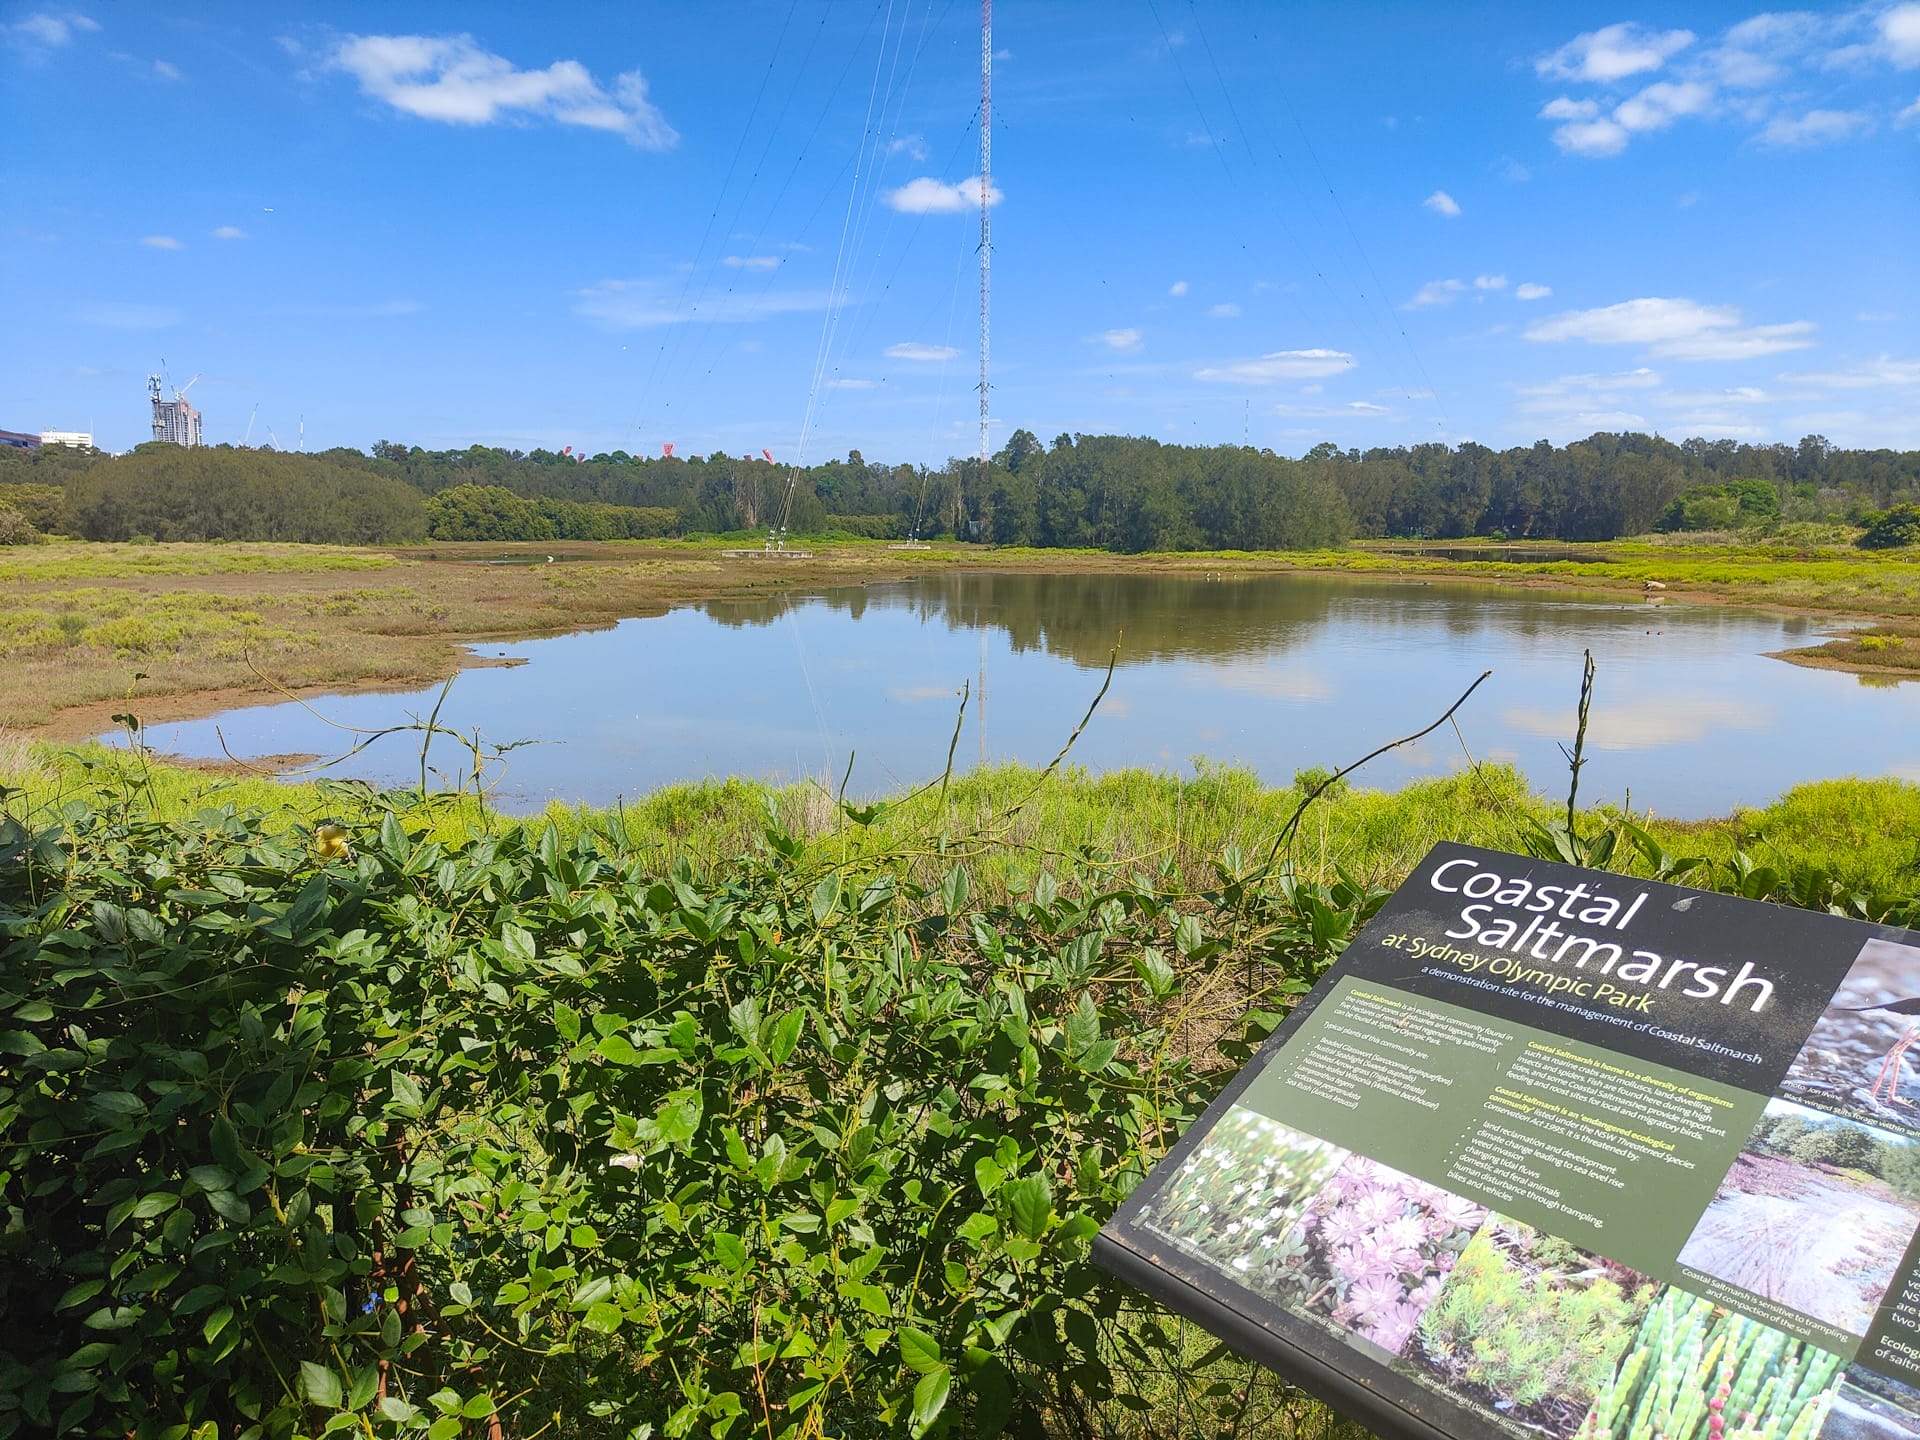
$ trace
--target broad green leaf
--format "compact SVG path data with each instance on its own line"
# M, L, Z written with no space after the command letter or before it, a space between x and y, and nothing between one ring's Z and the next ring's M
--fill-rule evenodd
M945 1366L938 1342L933 1337L914 1327L902 1327L898 1333L902 1362L915 1372L925 1375Z
M624 1321L624 1312L618 1307L608 1302L597 1302L589 1308L584 1322L590 1329L606 1334L611 1334L618 1330Z
M212 1310L202 1324L202 1336L209 1344L223 1331L233 1318L234 1312L232 1305L223 1304Z
M417 1111L422 1107L424 1097L418 1084L409 1076L403 1072L396 1070L390 1073L390 1083L393 1100L396 1105Z
M581 1020L578 1012L564 1003L556 1000L553 1007L553 1018L556 1031L569 1043L578 1041L581 1031Z
M1052 1215L1052 1198L1050 1186L1044 1175L1031 1175L1009 1183L1002 1189L1015 1225L1020 1234L1028 1240L1038 1240L1044 1235Z
M302 1393L310 1403L327 1408L338 1409L343 1402L344 1392L341 1380L331 1369L309 1361L302 1361L300 1365L300 1382Z
M776 1065L783 1065L793 1053L798 1043L805 1017L804 1010L796 1009L784 1014L774 1027L767 1049L769 1059Z
M915 1436L923 1435L933 1423L946 1404L951 1388L951 1371L944 1365L922 1377L914 1388L911 1430Z
M497 1407L490 1395L482 1393L467 1400L461 1410L461 1414L467 1419L479 1419L494 1413Z
M811 911L816 924L824 925L836 908L840 893L840 878L837 871L829 874L816 885L811 896Z
M624 1066L635 1065L639 1060L639 1054L624 1036L616 1034L603 1037L596 1046L597 1053L612 1063Z
M738 1235L725 1231L715 1232L711 1239L716 1258L728 1270L736 1273L746 1266L748 1255L747 1247Z

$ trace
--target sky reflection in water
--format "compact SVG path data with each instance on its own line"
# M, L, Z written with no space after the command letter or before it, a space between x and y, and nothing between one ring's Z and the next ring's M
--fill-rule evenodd
M1600 665L1581 794L1692 817L1765 802L1798 781L1849 774L1920 776L1920 685L1870 686L1850 675L1786 666L1764 652L1818 642L1817 624L1741 611L1538 594L1494 587L1293 576L1230 578L972 574L743 603L711 603L560 638L478 647L526 664L462 673L440 720L489 741L538 740L512 753L498 799L508 811L534 811L553 798L599 804L706 775L839 778L854 753L852 790L863 795L921 782L941 769L964 682L974 686L957 762L1050 760L1092 699L1116 637L1121 656L1110 693L1072 756L1082 766L1188 769L1195 757L1246 765L1278 785L1304 766L1336 766L1433 720L1483 669L1495 672L1459 716L1474 757L1515 762L1546 792L1562 794L1583 647ZM233 754L340 753L344 737L294 705L233 710L216 722ZM1356 780L1383 789L1467 764L1460 740L1447 728L1375 762ZM341 725L378 727L426 713L435 693L329 696L315 707ZM356 758L344 773L396 784L418 778L418 737L398 735ZM151 726L149 744L184 755L219 756L214 721ZM448 769L461 763L458 749L438 741L433 760Z

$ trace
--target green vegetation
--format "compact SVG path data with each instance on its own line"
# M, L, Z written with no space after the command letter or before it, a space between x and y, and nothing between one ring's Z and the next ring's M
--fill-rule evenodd
M1251 1385L1257 1414L1285 1414L1283 1387L1195 1344L1186 1328L1085 1265L1087 1238L1435 837L1580 848L1637 870L1898 921L1920 882L1913 846L1920 786L1807 787L1772 810L1709 826L1648 829L1588 814L1569 838L1509 771L1489 767L1393 795L1343 789L1308 811L1289 871L1260 862L1298 798L1231 771L1093 778L1002 769L872 807L732 782L667 791L627 810L503 822L474 801L194 774L141 754L0 743L0 1016L0 1274L0 1433L306 1435L346 1423L364 1434L452 1436L497 1414L509 1433L628 1434L1156 1434L1225 1425Z
M421 497L402 483L320 456L291 456L222 447L191 449L151 442L66 478L65 512L72 533L89 540L125 541L141 536L164 541L230 540L346 544L396 543L425 537Z
M1894 506L1881 515L1873 518L1857 542L1863 549L1890 549L1920 544L1920 505L1909 503Z
M316 455L144 445L127 457L37 451L0 454L0 493L21 482L64 489L65 505L32 525L93 538L226 538L380 543L424 536L496 541L601 540L681 534L756 534L784 523L794 534L892 539L940 536L1017 546L1121 552L1320 549L1359 537L1605 540L1654 530L1785 534L1797 525L1858 525L1920 497L1920 452L1842 451L1815 434L1791 448L1602 433L1560 448L1543 442L1498 452L1474 443L1346 450L1324 443L1297 460L1245 446L1185 447L1134 437L1060 434L1049 446L1020 429L986 467L957 458L936 469L869 462L860 453L799 468L725 455L644 458L617 451L589 457L477 447L435 452L381 440L367 453L341 447ZM1883 543L1911 544L1896 520Z
M1579 1431L1578 1440L1714 1440L1731 1431L1746 1440L1811 1440L1818 1435L1841 1377L1841 1358L1678 1289L1668 1289L1647 1315L1631 1349Z
M1612 1269L1568 1243L1505 1217L1495 1217L1466 1247L1439 1298L1420 1318L1418 1335L1426 1363L1444 1378L1523 1413L1541 1407L1572 1413L1571 1428L1607 1383L1652 1295L1653 1283L1616 1267Z

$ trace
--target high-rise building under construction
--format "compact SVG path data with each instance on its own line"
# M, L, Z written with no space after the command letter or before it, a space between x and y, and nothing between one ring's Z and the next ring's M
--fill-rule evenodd
M148 387L152 408L152 436L154 440L190 447L202 446L201 414L185 399L185 389L175 390L171 400L163 398L162 379L157 375L149 375Z

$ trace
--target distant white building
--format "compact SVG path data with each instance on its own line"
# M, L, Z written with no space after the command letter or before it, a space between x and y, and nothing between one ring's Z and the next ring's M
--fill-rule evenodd
M92 432L50 430L42 432L40 439L43 445L59 445L72 448L87 449L95 448Z

